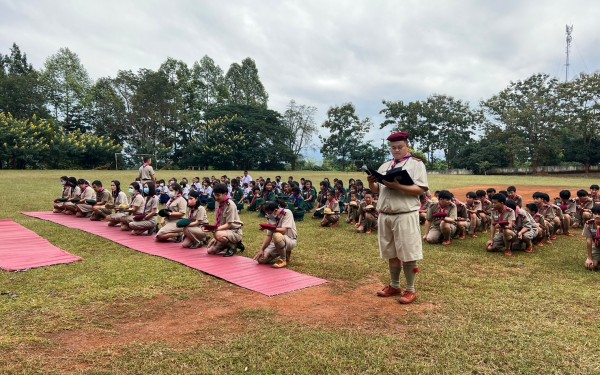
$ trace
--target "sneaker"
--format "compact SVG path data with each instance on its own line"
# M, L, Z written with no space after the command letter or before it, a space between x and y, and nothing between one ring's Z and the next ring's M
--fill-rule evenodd
M527 253L532 253L534 252L534 248L532 244L531 246L527 247L524 251Z
M400 288L395 288L390 285L388 285L380 291L378 291L376 295L380 297L388 297L402 294L402 292Z
M413 302L417 299L417 294L411 291L405 291L400 298L398 302L402 304L409 304Z
M444 246L448 246L452 244L452 241L450 240L445 240L447 241L443 241L442 244Z
M473 238L478 238L478 235L474 233L470 236Z
M287 266L287 262L281 259L279 259L271 266L274 268L283 268Z
M459 240L465 240L466 238L466 234L462 234L459 236Z
M510 249L505 249L504 251L504 255L507 256L512 256L512 250Z
M575 235L569 232L566 233L564 233L565 236L572 237Z

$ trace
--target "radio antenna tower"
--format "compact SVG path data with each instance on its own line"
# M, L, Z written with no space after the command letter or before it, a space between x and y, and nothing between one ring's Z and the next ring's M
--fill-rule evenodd
M572 36L571 36L573 29L573 25L566 25L566 59L565 70L566 68L565 75L565 82L568 82L569 73L569 69L570 63L569 64L570 50L572 40Z

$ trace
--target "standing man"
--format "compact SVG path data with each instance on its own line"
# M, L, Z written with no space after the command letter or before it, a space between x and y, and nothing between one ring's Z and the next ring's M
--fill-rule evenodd
M242 186L244 183L248 183L248 184L253 181L251 176L249 174L247 170L244 170L243 173L244 176L241 181Z
M381 257L388 260L391 280L390 284L376 294L381 297L400 295L399 303L408 304L414 302L417 296L414 284L418 270L417 261L423 259L419 214L420 202L418 196L428 191L428 180L424 163L410 154L408 141L410 134L403 132L391 134L387 139L390 143L390 147L393 158L381 165L378 171L383 174L387 173L392 170L401 168L407 171L414 183L410 185L401 185L398 181L378 183L375 176L368 176L369 189L380 196L377 202L377 209L380 213L378 219L378 237ZM403 269L407 283L406 290L402 293L400 287L400 274Z
M144 185L145 183L152 182L156 187L156 182L155 175L154 171L151 165L152 161L151 157L147 156L145 158L144 156L144 161L143 165L139 168L139 176L141 184Z

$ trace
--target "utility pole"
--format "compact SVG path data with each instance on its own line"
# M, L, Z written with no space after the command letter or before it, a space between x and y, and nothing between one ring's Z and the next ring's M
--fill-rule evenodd
M569 73L569 69L570 63L569 64L570 50L572 40L572 36L571 36L573 29L573 25L566 25L566 60L565 69L566 67L565 76L565 82L568 82Z

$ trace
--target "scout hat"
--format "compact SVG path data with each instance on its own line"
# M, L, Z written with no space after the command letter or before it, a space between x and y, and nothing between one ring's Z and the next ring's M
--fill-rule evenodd
M409 139L410 138L410 134L406 132L396 132L398 133L394 133L387 137L387 140L391 142L401 141L405 141Z
M191 225L191 220L187 218L184 218L177 221L176 226L180 228L182 228L187 227L190 223Z
M328 207L324 209L324 214L327 215L335 213Z

